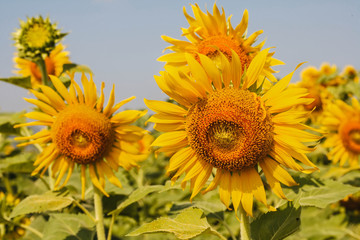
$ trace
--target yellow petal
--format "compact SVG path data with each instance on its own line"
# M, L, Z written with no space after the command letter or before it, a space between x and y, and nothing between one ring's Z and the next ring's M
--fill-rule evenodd
M113 106L115 99L114 91L115 85L113 85L110 95L107 105L105 108L103 112L104 115L108 117L111 115L110 112Z
M202 194L204 194L216 188L220 182L222 178L223 174L223 171L221 169L217 169L215 176L213 180L207 188L203 191L202 190Z
M187 138L187 134L186 131L175 131L177 132L173 132L165 133L159 136L151 145L152 146L159 146L161 147L166 146L170 146L175 145Z
M277 162L269 158L265 158L267 159L263 160L261 166L263 169L266 168L269 174L270 174L276 179L282 183L288 186L293 186L297 185L297 184L288 172L281 167Z
M66 185L70 178L72 174L74 167L75 163L69 160L68 159L69 163L69 164L67 176L62 185L59 187L60 189Z
M263 95L262 99L265 101L268 99L271 99L277 96L278 95L288 86L293 74L303 63L300 63L295 69L295 70L290 73L280 80L271 88Z
M230 203L231 187L231 173L228 171L224 170L222 174L222 178L220 182L219 195L220 193L220 199L227 208L229 208Z
M136 110L125 110L114 115L110 120L111 123L118 124L129 124L134 122L138 119L143 116L147 113L147 110L140 111Z
M246 9L245 8L241 22L236 26L234 35L243 36L246 30L247 30L248 24L248 10Z
M168 62L181 63L185 63L186 61L185 54L183 53L168 53L170 54L166 54L158 58L157 61L164 62Z
M233 204L236 215L237 213L237 211L241 201L242 193L241 185L241 180L240 176L238 172L233 172L233 174L231 177L231 190L232 188L231 195Z
M49 100L51 102L51 106L55 107L56 110L63 110L66 106L66 105L61 97L51 88L47 86L43 85L41 85L40 88L45 95Z
M190 70L192 75L195 79L207 92L211 92L213 91L207 75L204 69L201 65L197 60L195 60L193 56L187 53L185 53L185 56L187 60Z
M47 122L52 122L50 123L54 122L54 118L51 116L45 113L39 112L31 112L24 114L25 117L36 120Z
M97 111L100 112L103 108L104 100L105 96L104 98L104 92L103 92L105 85L105 84L103 81L101 84L101 93L99 99L97 100L96 107Z
M184 148L175 153L170 159L170 161L169 165L167 169L167 173L169 173L177 169L181 166L183 165L193 157L195 153L191 147L187 147L185 148Z
M243 89L247 89L257 81L261 73L265 63L269 49L264 49L266 50L263 50L255 56L255 57L251 62L246 72L246 76L242 87Z
M114 113L121 107L125 104L131 101L137 97L133 96L131 97L126 99L116 104L111 110L109 114L110 117L113 113Z
M209 77L212 81L216 89L221 89L222 87L221 75L220 72L213 61L208 57L204 55L200 54L198 54L200 58L201 63L205 71Z
M82 188L81 193L81 199L83 200L85 199L85 195L86 179L86 175L85 171L86 169L86 165L81 165L81 187L82 185L81 190Z
M59 163L60 167L60 171L57 178L55 183L54 186L55 190L56 190L58 185L59 185L61 180L65 174L69 166L69 162L67 161L66 161L65 157L63 157L57 160Z
M119 187L120 188L122 188L121 182L118 179L114 174L111 168L103 161L99 161L97 164L101 165L102 168L106 176L111 183Z
M93 164L89 164L89 171L91 180L94 186L95 187L102 192L105 196L109 197L109 195L107 194L102 186L102 184L100 183L95 171L94 166Z
M85 101L83 93L79 85L73 80L71 80L72 85L75 86L76 92L77 90L78 100L80 104L85 103Z
M271 169L270 169L265 165L264 165L263 161L261 161L259 162L261 167L264 172L266 178L273 192L279 197L283 199L287 199L286 198L282 190L282 188L280 182L274 177ZM266 161L266 160L267 159L263 160Z
M37 106L45 113L49 115L53 115L51 116L57 115L58 112L52 107L49 105L41 101L36 99L32 99L24 98L27 102L31 103Z
M194 187L192 191L192 194L190 198L190 201L197 195L204 186L206 183L212 172L212 165L208 164L205 163L202 170L197 177L195 183L194 182Z
M144 99L145 104L152 110L156 112L167 114L169 114L181 116L186 116L187 112L185 109L177 105L163 101L151 100Z
M72 99L68 91L64 85L56 76L50 75L49 76L53 84L56 89L60 94L67 102L69 104L73 103L72 102Z

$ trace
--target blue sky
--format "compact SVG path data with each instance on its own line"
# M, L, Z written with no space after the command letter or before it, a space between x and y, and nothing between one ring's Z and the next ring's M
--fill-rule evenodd
M184 5L192 16L190 4L198 3L202 10L208 9L212 12L213 1L163 0L87 0L64 0L60 1L32 0L14 0L10 1L0 0L0 78L14 76L12 59L15 49L12 45L11 34L19 25L19 20L38 15L49 16L52 21L58 23L58 27L69 34L63 41L70 53L70 60L75 63L87 65L93 70L95 83L106 82L105 91L108 95L114 83L117 102L134 95L138 98L124 107L131 108L146 108L142 98L161 100L166 98L156 84L153 76L162 70L163 64L156 61L168 44L161 39L161 34L181 39L181 27L189 27L182 10ZM258 1L245 0L227 1L218 0L217 5L224 8L226 16L232 15L231 22L235 27L241 20L244 9L249 10L249 34L263 28L264 32L260 37L259 41L266 39L265 47L275 47L275 57L285 62L284 66L274 67L280 71L276 76L282 77L293 70L299 62L307 62L294 74L293 82L298 81L300 72L304 67L313 66L319 67L324 61L337 65L340 69L349 64L360 70L360 1L356 0L338 1L339 0L295 1L288 0ZM31 105L26 103L22 98L30 96L28 91L0 82L0 112L30 110Z

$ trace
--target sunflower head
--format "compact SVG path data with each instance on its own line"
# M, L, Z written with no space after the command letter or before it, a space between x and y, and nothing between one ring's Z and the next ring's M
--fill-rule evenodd
M20 28L16 30L13 34L13 38L20 57L34 60L39 57L44 57L49 55L51 51L55 48L56 43L60 41L67 33L61 33L57 27L56 23L52 23L48 17L45 19L41 16L36 17L28 18L26 22L20 20Z
M231 88L227 89L221 89L208 96L208 98L201 100L189 109L186 120L186 130L188 137L189 144L202 159L217 168L224 169L231 171L240 171L245 168L249 167L253 167L270 152L273 142L272 123L268 115L260 98L254 93L244 90L237 90Z
M265 43L264 41L255 45L258 36L264 31L260 30L247 37L248 17L248 11L245 10L241 21L234 29L231 23L230 17L226 18L224 10L221 13L215 3L213 7L213 14L207 11L203 12L197 4L191 6L194 17L189 15L184 6L184 14L190 26L182 29L182 34L188 41L179 40L166 36L161 36L164 40L173 45L166 48L174 52L166 54L157 60L167 62L168 65L183 66L187 66L186 54L191 54L197 61L201 62L200 55L204 55L214 61L218 66L222 64L222 56L226 57L228 61L232 60L233 52L236 53L239 63L239 67L243 70L248 68L253 58L258 54ZM282 62L272 57L274 53L268 53L263 69L262 75L274 83L278 80L272 75L275 71L270 68L273 66L283 64Z
M333 161L335 164L339 162L340 166L343 166L348 163L352 167L359 166L360 146L360 105L357 99L352 98L351 106L341 100L337 100L326 105L322 122L324 128L327 133L327 138L322 146L330 149L327 155L329 159Z
M38 157L34 164L36 167L32 174L44 173L50 166L56 179L55 187L64 186L68 181L76 164L81 168L82 196L84 199L85 187L86 169L89 169L91 181L98 189L108 196L104 189L105 183L105 175L113 185L121 187L121 183L114 174L120 166L127 170L138 166L139 161L145 160L147 156L139 143L144 137L146 131L132 124L147 111L127 110L117 113L115 112L122 106L136 97L131 97L114 105L114 86L111 92L107 105L104 107L104 83L102 83L100 96L98 96L96 86L91 76L90 80L83 74L81 79L84 90L83 92L80 87L74 80L74 76L72 74L69 90L56 76L49 76L55 89L43 85L39 86L41 92L30 90L38 99L25 99L40 108L25 115L27 117L38 121L18 125L15 127L38 125L47 127L34 135L27 137L20 137L16 140L32 140L18 145L23 146L38 143L44 145L44 150ZM67 172L67 175L61 186L60 183Z
M59 77L63 70L63 64L70 63L69 56L69 52L65 51L65 46L60 43L55 46L55 49L50 52L49 56L45 57L44 61L46 65L47 75L53 75ZM37 89L42 82L42 76L39 68L35 62L19 57L16 52L14 59L16 69L15 73L19 74L25 77L30 76L32 87L33 89Z
M359 71L354 68L353 66L349 65L345 67L342 73L342 76L349 81L354 81L355 83L359 83L360 75Z
M280 197L286 199L280 184L291 186L297 184L283 167L290 168L294 170L309 173L317 169L308 159L305 154L311 152L314 148L307 147L302 143L318 141L320 137L303 130L312 130L302 123L308 111L299 111L295 106L312 103L313 99L305 97L309 94L306 88L295 87L287 88L293 73L288 75L266 90L261 88L263 80L262 70L266 64L269 48L260 52L254 58L245 72L241 71L241 61L236 52L232 51L231 61L223 53L219 53L222 60L221 70L207 55L199 54L199 60L191 54L185 54L189 71L185 71L181 68L170 66L165 66L165 71L155 78L160 88L176 102L175 104L158 101L145 100L146 105L156 113L148 121L155 123L154 128L165 133L161 135L153 142L152 146L161 147L157 150L171 156L167 171L172 177L172 181L177 181L183 174L182 184L184 188L189 181L192 192L191 199L195 197L205 186L210 177L211 182L202 193L215 189L219 185L220 200L229 208L231 198L235 211L241 205L249 215L252 215L253 197L272 209L267 203L264 185L259 175L261 167L272 190ZM311 168L306 168L298 164L297 160Z

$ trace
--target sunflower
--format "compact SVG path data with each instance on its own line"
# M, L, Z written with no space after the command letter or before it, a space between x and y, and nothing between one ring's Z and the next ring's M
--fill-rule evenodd
M313 124L319 124L321 121L324 105L333 98L332 94L328 91L326 85L322 84L321 79L326 78L322 70L319 70L312 66L306 68L302 71L300 76L301 80L295 84L298 87L304 88L308 89L309 94L304 97L314 99L313 103L298 105L301 110L311 111L311 114L309 114L309 118ZM326 72L329 72L332 68L327 64L323 64L321 68Z
M259 174L261 167L273 192L281 198L285 198L280 183L290 186L297 184L284 167L308 173L317 169L315 165L309 161L305 154L314 150L302 143L317 141L320 137L304 130L311 129L301 123L306 117L307 111L299 111L292 107L299 104L310 104L313 100L309 98L303 98L309 93L303 88L286 88L290 81L293 73L289 74L263 94L261 90L254 88L267 59L269 49L265 49L255 56L246 72L242 72L240 67L241 63L239 56L233 51L231 63L225 55L221 54L224 67L220 72L215 63L207 56L199 54L201 65L192 54L186 54L187 62L190 69L190 74L172 66L165 66L165 70L155 77L160 88L179 104L153 100L145 100L146 105L156 113L148 121L155 123L154 128L165 133L161 135L152 143L152 147L160 147L157 151L172 155L166 172L172 175L173 183L185 173L182 183L182 188L189 180L192 191L190 201L205 187L207 181L214 172L214 177L203 193L213 190L219 185L220 200L229 208L231 197L233 206L236 211L241 203L247 214L252 215L253 197L272 209L267 203L264 186ZM305 168L297 163L296 159L312 168Z
M15 42L15 46L18 50L20 58L27 58L35 60L35 58L40 57L44 57L48 55L55 47L56 43L60 41L67 33L61 33L57 27L57 23L52 23L48 17L44 19L42 16L27 18L27 22L20 20L20 28L16 30L13 34L13 38Z
M352 106L340 100L330 103L326 106L322 123L324 128L327 132L327 137L323 144L324 147L331 149L327 155L329 159L333 161L335 164L339 162L340 166L344 166L347 160L351 168L359 166L360 144L360 105L357 99L352 98Z
M191 5L194 14L194 18L188 15L184 6L184 14L190 26L186 29L182 29L183 34L189 41L178 40L167 36L162 36L163 40L173 45L166 48L174 52L166 54L157 59L171 65L182 66L186 65L186 54L190 53L200 62L198 54L202 54L207 56L220 65L221 61L220 52L230 60L232 57L232 51L235 51L240 61L242 69L248 68L253 58L258 54L265 42L264 41L257 45L253 46L257 38L263 31L259 30L248 37L246 37L248 22L248 11L245 10L240 24L233 28L230 21L230 16L227 20L223 8L221 14L215 3L213 7L213 16L208 12L206 13L202 12L197 4ZM275 71L270 68L273 66L283 64L283 62L273 58L272 57L274 53L268 53L262 72L262 75L266 77L274 83L278 80L272 75Z
M354 81L355 83L359 83L360 75L359 71L356 70L353 66L349 65L348 65L346 66L345 66L343 70L342 75L345 79L348 79L348 81Z
M70 63L67 51L64 51L65 47L61 44L58 44L50 53L45 59L46 68L48 75L54 75L59 77L63 70L63 64ZM35 62L30 61L16 56L14 59L15 64L15 68L20 69L16 73L20 74L25 77L30 75L31 79L31 83L33 88L37 88L42 82L42 76L40 70Z
M102 83L100 98L96 93L96 87L91 76L90 82L83 73L81 80L84 90L84 94L79 85L73 80L75 76L71 75L71 84L68 90L56 76L49 76L58 93L48 86L40 85L41 92L30 90L38 99L24 99L41 109L24 115L29 118L37 121L18 125L15 127L43 125L49 127L29 137L19 137L15 140L32 140L18 145L25 146L31 144L42 144L46 147L33 164L37 167L31 174L36 176L41 170L41 176L51 165L53 174L56 179L55 188L57 189L67 171L67 175L60 188L66 185L76 165L81 167L82 198L84 199L86 171L88 167L92 184L99 189L104 195L109 196L104 190L105 180L104 176L115 185L121 187L121 184L114 174L120 166L127 170L134 166L138 166L137 162L143 160L148 155L141 154L138 141L142 139L146 131L131 124L146 113L147 111L127 110L114 114L120 107L136 97L131 97L114 105L114 86L111 92L107 106L103 108L104 102L104 83Z

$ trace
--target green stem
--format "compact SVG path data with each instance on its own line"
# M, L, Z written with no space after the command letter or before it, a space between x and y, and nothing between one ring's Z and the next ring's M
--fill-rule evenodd
M358 235L352 231L347 229L346 230L345 232L349 235L355 239L359 240L360 239L360 235Z
M13 193L11 185L9 181L8 174L4 173L2 177L2 180L5 186L7 193L11 194L12 196L13 194Z
M94 196L94 205L95 211L96 225L97 239L100 240L106 240L104 226L103 208L102 203L102 194L93 184Z
M40 70L42 78L42 84L47 85L48 85L48 76L45 62L43 58L41 56L36 62L36 63Z
M79 201L74 200L73 203L74 201L75 205L81 209L95 224L97 221L89 211L78 202Z
M3 218L4 219L8 222L10 222L16 225L29 231L33 233L42 239L44 237L43 234L36 229L28 225L23 224L19 223L13 222L6 216L2 216Z
M42 239L44 237L42 233L37 230L36 229L24 224L19 224L20 227L25 229L33 233L38 236L38 237Z
M240 240L250 240L251 238L250 226L249 217L247 216L245 211L241 205L241 203L239 207L240 225Z
M112 234L112 230L115 220L115 214L112 214L111 222L109 228L108 237L107 235L107 240L111 240Z
M228 239L219 233L220 232L210 230L210 234L211 233L216 236L220 238L222 240L226 240Z

